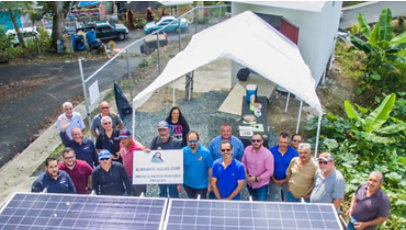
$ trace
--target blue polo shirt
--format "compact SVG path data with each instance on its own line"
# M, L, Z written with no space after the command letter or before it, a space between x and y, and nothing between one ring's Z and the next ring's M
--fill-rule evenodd
M298 152L294 149L292 147L288 146L287 152L282 156L278 149L278 145L275 146L270 148L271 153L273 154L274 160L274 175L273 173L274 178L278 180L282 180L286 178L286 171L291 161L294 157L298 157Z
M56 180L49 176L47 172L42 173L36 180L32 185L31 192L42 192L46 189L47 194L48 193L76 193L76 190L74 185L70 177L65 171L59 170L58 174L58 178Z
M66 147L70 147L74 149L76 155L76 159L78 159L86 161L92 168L95 167L99 165L98 156L97 152L94 146L92 141L86 138L83 138L82 144L80 145L73 140L70 140L67 135L66 132L61 132L60 134L61 140L62 138L63 143Z
M237 161L241 161L245 150L244 146L241 140L235 136L231 136L230 141L232 145L233 149L233 158L239 160ZM214 160L218 159L223 157L220 151L220 147L223 140L223 138L219 135L211 140L211 141L208 148L211 153L213 160Z
M212 167L213 163L213 159L208 149L200 145L199 144L198 150L193 154L189 146L183 147L184 165L184 184L192 188L198 189L202 189L207 188L208 184L208 170Z
M243 164L238 160L234 159L228 167L224 169L223 162L223 158L218 158L220 159L215 160L213 164L212 171L212 177L217 179L217 186L219 191L222 198L227 198L237 188L239 180L246 180L245 168ZM232 199L235 200L240 200L240 193Z

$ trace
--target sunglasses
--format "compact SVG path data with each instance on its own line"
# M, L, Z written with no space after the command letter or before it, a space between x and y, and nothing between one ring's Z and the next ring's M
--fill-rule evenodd
M109 109L109 107L103 107L100 109Z
M230 149L221 149L222 152L230 152L232 150Z
M326 165L330 162L327 161L320 161L317 163Z
M301 142L301 140L292 140L292 142Z
M103 123L104 125L113 124L110 122L105 122L107 123Z
M111 159L109 158L103 158L98 160L102 161L105 161Z
M198 140L189 140L188 143L191 144L197 144L198 142Z
M251 142L254 143L258 143L262 141L261 139L252 139Z

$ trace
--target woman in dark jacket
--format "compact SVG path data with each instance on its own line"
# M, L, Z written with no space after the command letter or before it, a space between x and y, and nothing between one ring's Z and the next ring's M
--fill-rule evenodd
M119 154L120 146L120 141L117 137L119 136L120 131L113 128L111 118L108 116L104 116L101 120L102 128L103 126L104 131L100 133L99 134L96 141L96 148L97 152L99 152L103 149L107 149L112 155L112 159L115 161L122 162L122 161Z
M187 145L186 140L186 136L189 131L190 131L189 126L186 120L183 116L179 108L179 107L176 106L171 109L169 114L166 120L168 123L170 127L170 135L176 139L181 141L182 143L182 147L184 147Z

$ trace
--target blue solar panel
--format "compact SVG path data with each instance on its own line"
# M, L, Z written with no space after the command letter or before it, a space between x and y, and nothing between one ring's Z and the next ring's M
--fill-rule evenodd
M56 194L20 193L16 193L0 213L0 229L101 229L161 229L161 223L163 222L167 204L167 199L157 198L148 198L126 197L102 196L74 195Z
M336 212L332 204L312 204L290 203L258 202L234 201L200 200L170 199L168 209L165 221L164 229L170 230L187 229L212 229L217 230L234 229L254 229L263 230L267 229L300 230L306 229L311 230L319 230L323 229L330 230L340 230L342 229Z

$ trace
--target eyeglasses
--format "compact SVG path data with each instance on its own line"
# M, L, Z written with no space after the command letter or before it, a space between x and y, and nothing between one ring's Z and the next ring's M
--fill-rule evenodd
M301 142L301 140L292 140L292 142Z
M253 143L257 142L258 143L262 141L261 139L252 139L251 142Z
M317 163L326 165L330 162L327 161L320 161Z
M221 149L221 152L230 152L232 150L230 149Z
M72 157L65 157L64 159L66 160L75 158L75 156L70 156Z
M103 107L100 109L109 109L109 107Z
M105 125L112 124L112 122L104 122L106 123L102 123Z
M197 144L198 142L198 140L189 140L188 143L191 144Z
M109 158L103 158L98 160L102 161L105 161L111 159Z

